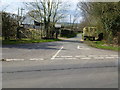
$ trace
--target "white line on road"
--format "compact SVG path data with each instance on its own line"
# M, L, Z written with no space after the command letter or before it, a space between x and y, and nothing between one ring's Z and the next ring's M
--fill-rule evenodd
M55 58L63 48L63 46L59 49L61 50L58 50L56 54L51 58L51 60L55 59Z
M118 55L109 55L113 57L118 57Z
M77 49L88 50L90 49L82 46L81 48L78 44Z
M45 60L42 58L31 58L30 60L32 61L33 59L33 61L36 60Z
M53 58L57 60L58 59L59 60L63 60L67 59L67 60L78 59L76 58L69 58L71 57L67 58L68 57L64 58L58 58L60 57L56 58Z
M74 56L77 57L87 57L84 55L80 55L78 56Z
M4 61L24 61L24 59L7 59Z
M79 45L78 44L77 49L79 49Z
M114 57L119 59L120 57Z
M110 59L115 57L104 57L108 59Z
M109 55L99 55L97 56L103 57L107 57Z
M85 58L80 58L83 59L92 59L87 57Z
M88 55L88 57L97 57L99 55Z
M66 59L77 59L75 58L63 58Z
M60 60L65 58L55 58L53 59L57 59Z
M63 57L74 57L72 56L60 56Z
M104 57L92 57L95 59L104 59Z

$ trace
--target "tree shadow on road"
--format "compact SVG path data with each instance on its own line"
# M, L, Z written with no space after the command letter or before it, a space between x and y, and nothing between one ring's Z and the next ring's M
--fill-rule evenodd
M24 49L36 49L41 50L39 49L50 50L59 50L62 45L62 43L54 42L50 42L48 43L38 43L24 44L18 44L14 45L16 44L12 45L3 45L2 48L11 48ZM63 50L64 50L64 49L63 48Z
M41 43L37 43L25 44L21 44L7 45L2 45L2 48L11 48L24 49L34 49L38 50L42 49L47 50L59 50L62 45L67 42L72 43L70 44L75 43L83 43L83 41L73 40L62 40L64 41L55 42ZM63 50L65 50L64 48Z

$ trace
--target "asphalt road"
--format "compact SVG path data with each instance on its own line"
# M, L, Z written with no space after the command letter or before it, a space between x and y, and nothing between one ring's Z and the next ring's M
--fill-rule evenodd
M3 79L2 86L4 88L117 88L118 86L118 52L93 48L87 45L80 41L81 37L80 33L77 37L68 39L63 41L44 43L25 44L13 45L9 45L3 46L2 50L3 58L7 60L7 62L2 62L2 81Z

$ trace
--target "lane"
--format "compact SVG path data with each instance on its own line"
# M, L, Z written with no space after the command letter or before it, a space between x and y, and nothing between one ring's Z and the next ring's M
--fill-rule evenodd
M63 47L64 51L63 49L56 57L55 59L56 61L54 62L58 62L58 60L61 60L61 62L65 62L63 61L68 60L71 62L76 62L77 64L77 62L81 64L79 65L86 66L88 65L90 67L91 65L91 68L94 64L94 66L98 66L99 68L100 64L102 66L116 66L117 68L118 64L118 52L116 52L108 50L97 49L86 45L86 44L80 42L80 37L82 37L78 35L78 37L74 38L72 38L68 40L63 41L64 45L64 49ZM81 48L79 47L77 46L81 46Z
M85 87L91 88L95 88L93 87L100 88L114 88L118 87L118 67L117 69L118 63L118 53L113 51L108 50L104 50L93 48L87 45L80 41L81 35L79 35L75 38L73 38L58 42L49 43L37 44L31 44L24 45L19 48L19 46L12 46L8 48L7 46L7 48L9 52L16 49L16 53L18 49L22 52L17 56L23 58L25 57L25 61L20 61L2 62L3 66L3 87L8 87L8 88L12 87L23 88L27 87L32 88L83 88L87 88ZM30 58L34 58L34 56L38 58L44 58L44 60L27 60L28 56ZM2 56L6 57L9 56L14 55L15 52L12 52ZM30 54L25 51L30 49L29 48L32 48ZM39 48L36 48L37 45L39 45ZM7 51L7 50L3 53L4 55ZM6 47L2 48L6 50ZM26 54L23 57L22 54ZM90 50L86 49L85 48L90 48L88 49Z

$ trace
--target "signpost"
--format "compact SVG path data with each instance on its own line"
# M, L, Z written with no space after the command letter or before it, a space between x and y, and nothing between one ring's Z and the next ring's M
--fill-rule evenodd
M61 24L55 24L55 28L61 28Z
M61 29L61 24L55 24L55 28L56 36L56 40L58 37L60 27Z

